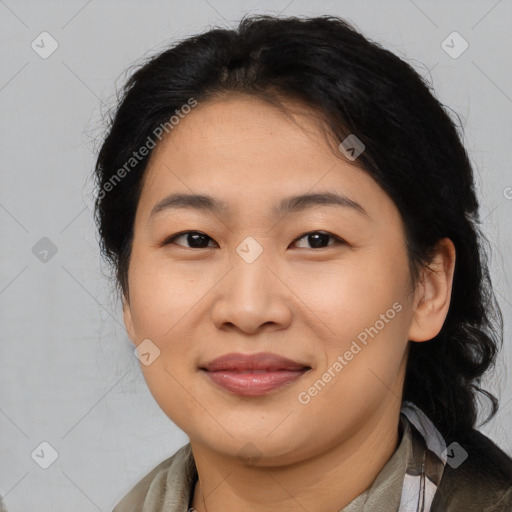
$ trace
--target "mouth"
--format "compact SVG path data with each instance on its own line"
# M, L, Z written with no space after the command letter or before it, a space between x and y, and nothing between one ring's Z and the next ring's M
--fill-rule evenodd
M311 370L311 366L274 354L266 353L258 354L229 354L216 359L199 368L212 382L221 388L237 395L254 396L263 395L295 381Z

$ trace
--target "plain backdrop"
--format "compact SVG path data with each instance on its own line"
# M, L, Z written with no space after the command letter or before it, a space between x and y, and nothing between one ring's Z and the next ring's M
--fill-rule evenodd
M189 440L160 410L148 391L124 329L120 307L110 289L101 260L92 215L94 154L103 133L102 114L113 105L116 89L123 84L125 69L176 40L216 26L234 27L245 12L290 15L338 14L353 23L367 36L408 61L433 84L437 97L462 117L466 144L474 165L485 233L492 244L491 272L505 320L505 344L495 373L486 380L488 389L500 395L502 407L496 418L480 429L512 455L512 381L506 370L512 361L511 331L512 301L508 276L512 274L512 181L511 168L512 73L510 64L512 8L511 0L451 1L400 0L386 1L235 0L141 1L42 1L0 0L0 144L0 225L1 233L0 274L0 491L9 512L110 511L120 498L147 472Z

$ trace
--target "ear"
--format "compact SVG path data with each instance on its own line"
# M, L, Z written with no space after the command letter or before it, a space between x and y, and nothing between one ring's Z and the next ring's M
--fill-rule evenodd
M418 342L427 341L435 337L440 331L447 316L450 304L453 278L455 266L456 252L453 242L448 238L444 238L438 242L435 255L431 263L422 270L422 276L415 292L412 323L408 335L409 340Z
M123 315L125 327L128 335L134 345L136 338L134 329L131 309L128 301L123 297Z

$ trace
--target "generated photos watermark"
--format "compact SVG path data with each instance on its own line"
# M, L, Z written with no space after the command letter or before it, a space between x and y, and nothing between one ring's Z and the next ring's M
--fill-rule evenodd
M151 150L155 148L157 144L153 137L148 136L145 142L137 151L133 151L131 157L125 162L123 166L118 169L102 186L98 194L98 199L103 199L107 193L114 189L117 184L140 162L149 154ZM161 142L164 135L169 133L173 128L179 124L180 120L184 118L198 103L194 98L189 98L186 104L182 105L180 109L175 110L175 114L170 117L168 121L159 125L153 130L152 135Z
M297 397L299 402L304 405L308 404L318 393L324 389L328 383L332 381L349 363L357 354L361 352L362 348L367 345L369 336L373 339L403 308L399 302L395 302L384 314L381 314L379 320L376 321L373 326L366 328L357 335L357 341L353 340L349 349L342 354L337 356L336 360L308 390L300 392Z

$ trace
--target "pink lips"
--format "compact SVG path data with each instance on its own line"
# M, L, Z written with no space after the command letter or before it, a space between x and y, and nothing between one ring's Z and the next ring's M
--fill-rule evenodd
M231 353L215 359L200 368L214 382L226 390L240 395L255 396L264 394L296 380L312 368L307 365L270 353L247 354Z

